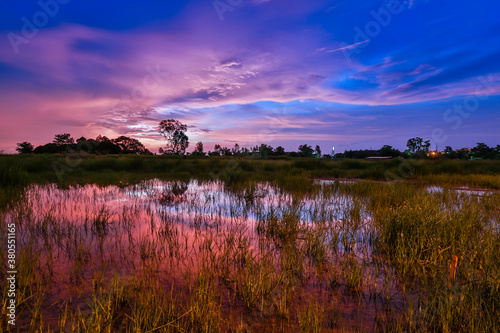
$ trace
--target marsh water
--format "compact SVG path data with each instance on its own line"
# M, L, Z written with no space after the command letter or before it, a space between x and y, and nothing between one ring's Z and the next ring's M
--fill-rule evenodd
M189 302L193 282L203 270L217 281L218 305L227 319L226 326L238 325L250 331L266 329L286 331L301 321L300 310L314 319L316 312L321 313L322 328L375 331L379 322L404 314L415 298L400 285L389 268L382 269L373 259L377 254L373 253L370 240L376 232L372 224L373 217L367 208L364 200L335 189L339 182L320 181L307 193L292 193L272 184L255 182L239 186L231 186L218 182L149 180L130 186L105 186L89 185L61 188L54 185L32 185L26 191L22 204L4 213L5 222L16 224L20 266L21 284L27 291L27 304L38 293L38 319L50 323L60 322L62 313L69 310L90 317L95 316L93 292L107 289L114 282L126 287L137 283L139 276L161 284L166 293L179 293L179 302ZM260 283L263 273L273 286L252 295L252 283ZM25 313L23 321L27 326L33 319L33 313ZM442 191L438 186L427 189L431 193ZM249 267L253 267L258 273L256 278Z

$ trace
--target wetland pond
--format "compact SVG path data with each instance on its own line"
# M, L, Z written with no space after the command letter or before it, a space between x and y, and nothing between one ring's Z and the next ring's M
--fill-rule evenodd
M447 191L437 187L418 189L413 185L361 184L333 181L312 182L291 191L275 184L258 182L228 185L217 181L173 181L147 180L134 185L108 186L87 185L63 188L52 185L32 185L27 188L21 202L0 213L5 223L15 223L18 250L18 329L25 331L30 327L43 327L61 331L144 332L217 331L377 331L395 327L404 328L425 317L416 310L419 306L427 308L425 287L415 279L410 282L400 274L400 266L393 265L388 251L381 250L380 224L375 220L387 218L385 212L399 206L397 197L418 190L422 197L438 200L451 211L469 204L475 207L493 195L481 191L480 199L466 199L475 193ZM485 210L479 217L485 221L495 221L495 214ZM391 200L382 208L374 208L379 201ZM449 274L446 266L441 274Z

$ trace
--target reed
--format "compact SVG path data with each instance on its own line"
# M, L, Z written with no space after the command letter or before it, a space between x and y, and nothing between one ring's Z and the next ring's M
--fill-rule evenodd
M11 157L21 177L11 185L3 179L4 188L17 188L20 197L0 208L1 222L16 223L18 250L18 326L14 329L2 321L0 331L195 332L272 331L496 331L500 329L500 236L498 226L500 195L494 191L479 195L458 192L451 186L433 192L419 183L335 182L320 185L312 180L313 175L338 171L358 175L380 166L397 167L393 160L378 164L365 161L350 161L282 160L241 160L241 175L230 180L209 180L201 174L211 168L225 168L232 159L180 159L164 157L92 157L82 162L78 178L69 174L65 186L55 186L45 172L52 161L63 157L32 157L41 164L39 171L31 158ZM482 162L470 167L437 163L423 168L419 177L428 177L429 169L450 167L453 174L487 172ZM200 179L184 180L183 173L199 171ZM163 167L172 167L172 173L150 178ZM6 223L0 225L0 240L6 241ZM101 185L85 185L103 176ZM4 299L8 289L2 284ZM102 185L116 180L115 186ZM32 180L40 175L39 184Z

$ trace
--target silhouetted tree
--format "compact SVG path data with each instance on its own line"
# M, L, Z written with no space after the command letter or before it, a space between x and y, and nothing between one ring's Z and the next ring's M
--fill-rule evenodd
M312 157L314 151L311 146L307 145L308 144L303 144L298 147L299 153L301 157Z
M193 155L205 155L204 150L203 152L204 148L203 144L200 140L195 146L195 148L192 154Z
M419 137L415 137L417 138L412 138L407 141L407 146L411 153L414 153L419 150L423 142L423 139Z
M109 139L108 137L100 135L95 138L97 139L87 139L83 136L75 141L69 134L65 133L56 135L53 142L36 147L33 152L37 154L69 153L73 151L97 154L152 154L139 140L125 136L121 136L115 139Z
M98 135L95 140L95 141L100 142L104 142L111 141L108 137L100 135Z
M222 149L220 145L219 144L215 144L214 148L214 152L212 153L215 153L220 156L222 155Z
M426 140L422 146L422 150L426 152L429 152L430 144L431 146L430 140Z
M16 150L19 154L23 154L32 153L34 150L34 148L32 144L28 142L21 142L23 143L18 143L17 146Z
M204 147L202 142L200 141L196 144L195 149L195 151L201 153L203 153Z
M259 150L259 156L265 158L271 155L273 151L273 148L270 146L265 144L261 144L259 147L258 152Z
M240 155L241 151L240 152L240 147L238 143L235 143L235 145L233 149L232 150L232 154L235 156Z
M251 155L254 156L258 156L256 157L260 156L259 150L259 146L255 145L257 146L252 147L251 150Z
M214 152L208 155L213 156L218 156L216 155L223 156L232 156L232 154L231 149L230 149L226 147L221 147L221 145L217 144L214 147Z
M494 158L495 154L495 150L484 143L477 143L476 147L472 148L471 153L472 151L473 156L477 158Z
M33 152L36 154L52 154L59 153L64 151L64 146L60 146L54 143L46 143L48 144L38 146L35 148Z
M453 150L451 146L446 146L444 150L444 157L450 159L454 159L458 158L458 154Z
M159 133L163 135L167 141L165 153L170 154L184 154L186 150L189 145L188 136L183 132L187 131L187 126L174 119L169 119L167 120L162 120L159 125L158 129Z
M401 155L401 152L398 150L389 145L385 145L378 151L378 155L382 157L396 157Z
M112 140L105 136L100 135L98 136L97 136L95 140L88 140L95 148L94 150L96 154L118 154L122 153L122 148L114 143Z
M274 155L279 156L285 155L285 150L282 146L278 146L274 151Z
M74 144L74 140L69 133L66 133L62 134L56 134L54 139L53 142L54 143L60 146L63 145Z
M415 154L419 152L427 153L429 150L430 144L430 140L428 140L424 142L422 138L418 137L414 138L412 138L407 141L407 146L409 150L412 154Z
M455 152L456 154L456 158L461 159L470 159L471 155L470 149L464 148L460 149L459 149Z
M321 149L319 145L316 145L315 150L314 152L317 157L321 157Z
M148 155L152 153L141 143L141 142L136 139L124 136L121 136L117 138L110 141L121 148L122 153L127 154L135 154Z

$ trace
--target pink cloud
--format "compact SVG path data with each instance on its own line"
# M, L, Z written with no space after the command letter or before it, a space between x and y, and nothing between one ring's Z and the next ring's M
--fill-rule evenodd
M292 129L320 127L322 120L288 115L277 119L265 114L248 120L244 114L221 123L224 112L220 109L229 105L246 105L262 101L287 102L297 100L314 100L348 104L385 105L408 103L473 93L477 83L472 79L416 92L409 89L413 83L439 73L439 69L425 65L418 66L410 73L389 70L400 63L388 57L375 66L358 63L347 64L341 52L316 52L325 47L322 32L312 29L305 31L274 32L264 36L261 31L236 24L213 24L213 16L191 14L165 27L158 26L128 31L108 31L71 24L43 30L18 54L13 53L6 40L0 41L0 62L27 73L34 78L33 82L12 83L16 89L4 88L0 93L0 104L2 115L0 149L12 148L18 142L26 140L41 144L51 140L55 133L70 132L75 136L118 135L133 135L151 146L159 146L162 138L154 132L158 121L167 117L176 117L191 125L192 142L203 140L216 141L227 136L251 144L267 138L272 141L286 140L289 134L268 130L273 127ZM363 80L367 78L380 86L369 91L340 89L330 83L347 76ZM311 10L320 5L295 2L288 10L286 1L278 1L279 5L273 8L273 12L286 9L287 14ZM500 83L496 76L490 85L493 92L500 93ZM310 134L315 139L320 138L315 134ZM205 129L218 129L211 132Z

